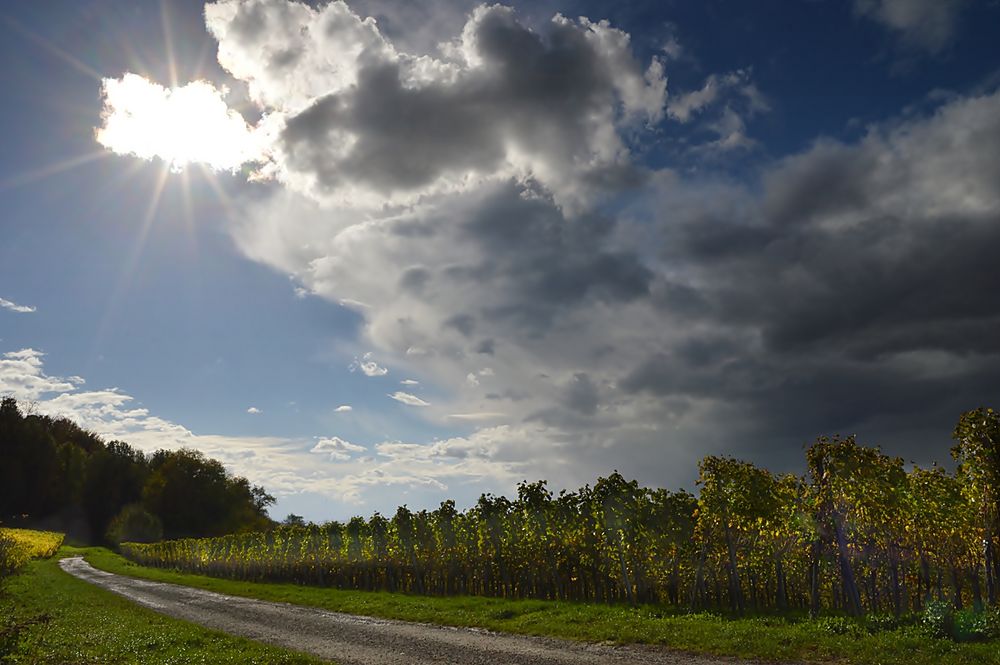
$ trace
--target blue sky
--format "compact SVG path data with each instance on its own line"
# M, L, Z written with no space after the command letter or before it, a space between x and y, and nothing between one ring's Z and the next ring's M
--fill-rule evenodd
M690 487L701 455L723 451L783 469L796 469L802 443L821 433L855 432L917 462L943 458L957 413L996 396L1000 351L988 332L1000 312L990 288L1000 277L980 250L997 234L998 96L998 3L883 0L788 2L549 2L488 9L455 0L400 4L376 1L306 8L283 0L226 1L207 14L200 2L12 2L1 11L4 156L0 163L0 354L0 389L142 447L190 445L207 451L278 495L277 517L292 510L318 520L407 504L424 508L452 495L466 504L482 491L508 492L520 478L547 477L557 486L584 483L616 468L651 485ZM229 170L136 158L136 142L102 146L94 137L112 112L101 79L119 80L129 72L166 87L206 78L251 128L274 122L261 153Z

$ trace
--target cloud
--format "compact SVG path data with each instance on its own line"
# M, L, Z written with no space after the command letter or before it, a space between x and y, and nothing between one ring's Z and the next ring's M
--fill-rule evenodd
M20 305L14 302L1 298L0 299L0 308L6 309L18 313L33 313L37 311L36 307L32 306Z
M429 403L418 397L408 393L400 391L397 391L387 396L393 399L409 406L425 407L430 405Z
M255 415L256 414L260 414L261 410L257 407L251 406L245 411L249 414Z
M360 505L390 513L398 503L397 498L383 490L390 484L402 489L426 489L445 493L451 484L464 485L472 481L485 490L499 491L524 473L524 465L502 451L531 438L521 430L501 427L443 441L416 443L384 442L375 446L375 455L364 455L369 449L335 436L306 440L271 437L242 437L213 434L197 434L181 425L156 416L145 408L134 408L134 397L116 388L81 391L82 377L63 378L46 374L43 362L44 354L31 348L4 353L0 358L0 394L16 397L22 407L43 415L68 418L108 440L124 440L146 453L159 449L194 448L224 462L229 469L265 487L282 501L302 494L321 498L324 508L315 512L315 519L350 516ZM325 469L316 466L316 454L328 455L338 463Z
M213 169L235 171L246 162L263 160L264 124L257 130L252 129L238 113L227 106L224 98L227 92L205 81L194 81L180 87L168 89L131 72L118 79L104 79L102 85L103 109L101 114L102 126L96 130L96 141L116 154L131 155L148 160L158 157L178 170L190 163L201 163Z
M876 21L900 36L905 45L922 49L932 53L937 53L943 50L954 40L962 11L971 3L967 0L854 0L854 9L857 15Z
M681 123L689 123L698 118L703 118L701 128L717 137L713 140L695 145L693 151L704 154L717 153L753 147L756 142L747 135L746 120L771 109L769 102L753 82L750 69L739 69L724 75L710 74L700 89L684 93L672 94L668 101L667 113L671 118Z
M353 407L349 405L340 405L334 409L334 413L345 413L353 411Z
M401 386L402 385L411 386L419 385L419 381L412 379L405 379L400 381Z
M487 414L531 437L531 449L503 448L503 454L523 454L536 475L564 483L585 482L613 467L655 484L689 484L698 456L723 450L786 469L801 457L801 444L822 433L859 431L898 453L924 461L943 457L952 421L961 410L985 401L991 381L1000 380L1000 351L994 337L1000 278L988 249L996 246L1000 199L994 184L1000 176L1000 93L952 99L927 114L887 120L853 143L824 140L762 168L759 188L665 171L655 172L613 217L596 209L575 213L562 209L543 184L507 180L346 225L339 214L291 193L248 211L233 237L265 263L280 265L317 295L335 302L345 297L365 302L363 340L389 361L401 364L445 391L420 415L437 424L488 422L465 414ZM287 224L289 200L303 210L309 227ZM493 374L487 383L479 373L486 348ZM419 273L419 290L398 287ZM962 367L962 382L942 367ZM307 243L311 252L288 259ZM364 267L382 266L377 276Z
M310 451L311 453L327 455L333 460L343 461L351 458L351 453L357 453L366 452L367 449L363 446L357 445L335 436L320 439Z
M24 400L35 401L48 393L72 391L76 389L76 382L70 379L46 376L42 371L44 353L30 348L26 348L17 351L5 352L0 360L0 393L13 395Z
M615 468L648 484L690 486L700 456L721 450L790 471L801 461L801 445L818 434L856 432L920 463L945 456L951 423L960 411L988 400L999 381L1000 274L992 250L1000 241L1000 92L956 97L930 111L878 122L858 141L821 140L779 160L763 161L750 185L702 170L637 167L630 146L684 125L711 138L690 152L716 155L753 146L747 122L769 106L747 70L709 76L697 90L666 93L665 62L637 62L626 34L607 24L559 16L531 31L508 7L480 7L440 50L412 54L338 1L318 9L276 0L215 2L205 13L224 67L249 85L250 94L280 131L260 174L286 186L237 200L231 235L244 255L286 274L310 294L351 308L360 320L358 347L374 349L351 367L373 377L388 373L382 362L435 387L434 404L401 390L390 395L433 429L469 428L447 441L381 441L321 472L289 452L274 480L284 491L316 491L363 502L390 484L419 489L426 500L471 481L479 491L532 476L575 487ZM112 390L99 398L112 405L123 396Z
M589 190L578 186L581 177L597 181L628 170L627 150L617 131L620 127L655 122L662 117L667 85L659 59L644 68L630 55L628 35L605 23L556 15L541 33L520 24L513 10L499 5L476 7L459 36L445 45L443 58L399 52L380 32L373 19L363 19L339 1L317 9L281 0L224 0L206 6L206 25L219 42L219 63L249 86L251 96L282 128L270 162L260 173L320 200L359 207L414 203L429 195L465 191L487 180L532 177L544 181L562 203L570 204L589 197Z
M466 413L450 414L446 417L453 420L478 422L481 421L492 421L504 419L506 414L499 412L477 412L475 413Z
M372 359L373 354L369 351L359 360L356 358L350 367L350 371L354 371L359 368L365 376L372 377L385 376L388 372L388 368L379 365L376 361Z

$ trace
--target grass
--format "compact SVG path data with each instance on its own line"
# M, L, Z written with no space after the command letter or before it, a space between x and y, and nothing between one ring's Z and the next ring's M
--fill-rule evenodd
M246 663L303 664L320 662L305 655L208 630L189 623L165 617L65 573L58 568L56 559L30 561L18 575L11 577L0 601L0 663L135 663L166 664L195 663Z
M640 608L550 601L516 601L468 596L444 598L377 592L348 591L283 584L240 582L140 566L104 548L73 549L63 548L82 554L95 567L112 572L159 581L176 583L232 595L311 606L348 613L456 626L481 627L499 631L601 642L658 644L685 651L771 660L816 662L831 661L861 665L1000 665L1000 642L956 643L949 640L931 638L916 625L872 633L844 619L814 621L766 616L729 620L713 614L680 614L668 608L645 606Z

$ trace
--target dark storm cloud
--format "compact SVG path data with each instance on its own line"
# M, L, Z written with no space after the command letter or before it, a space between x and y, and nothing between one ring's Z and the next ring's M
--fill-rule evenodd
M585 415L592 415L596 412L599 402L599 395L597 387L586 373L576 373L564 391L564 400L566 407Z
M605 248L607 237L614 227L613 220L593 214L569 221L552 201L514 184L508 184L477 203L460 228L461 237L477 246L484 258L482 265L463 267L460 275L453 266L447 272L449 277L473 280L492 290L496 296L482 312L491 322L508 321L535 334L548 327L561 310L579 307L585 302L603 301L622 304L649 295L653 274L633 252L612 252Z
M848 432L865 427L896 440L920 457L944 457L949 423L961 410L996 400L1000 387L1000 288L1000 199L993 183L1000 182L1000 92L947 105L930 117L876 131L858 145L823 143L778 165L765 178L765 194L752 213L730 222L723 214L692 213L689 219L665 223L664 260L688 277L688 284L663 283L654 290L658 304L677 320L689 322L698 331L653 353L623 374L619 384L625 393L719 399L743 412L739 419L761 446L759 437ZM794 438L762 455L773 458L790 453ZM920 424L927 431L899 439Z
M856 143L827 139L769 165L749 184L633 167L619 120L630 111L650 121L663 109L656 76L644 77L622 35L607 26L558 18L540 34L527 30L503 7L478 9L446 59L420 63L369 38L374 25L358 23L357 68L319 83L268 81L271 90L308 98L308 103L286 105L278 176L300 194L347 193L343 198L315 196L336 218L289 232L288 248L273 247L283 210L260 224L255 246L276 265L304 247L317 254L290 268L303 283L330 300L364 303L365 339L390 364L405 363L443 393L425 413L491 418L499 414L494 454L529 459L534 468L579 473L587 479L616 467L659 483L691 480L697 456L722 451L785 469L802 460L800 446L817 435L855 432L924 461L946 457L948 427L961 410L993 400L1000 385L1000 260L1000 93L951 98L926 116L912 113L873 128ZM590 192L594 186L629 195L611 202ZM303 59L328 63L306 48Z

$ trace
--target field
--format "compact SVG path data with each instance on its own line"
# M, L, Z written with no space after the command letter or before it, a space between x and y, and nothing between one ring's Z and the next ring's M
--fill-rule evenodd
M508 632L602 642L658 644L687 651L781 661L834 662L876 665L1000 665L1000 652L996 642L962 643L930 637L921 625L912 623L896 626L876 620L856 621L839 615L813 622L801 614L789 616L759 615L738 619L705 612L689 614L658 605L598 604L560 601L516 600L466 596L432 597L411 594L327 589L289 584L243 582L140 566L104 548L64 549L69 552L80 553L95 567L124 575L186 585L226 594L311 606L349 613L446 625L477 627Z

